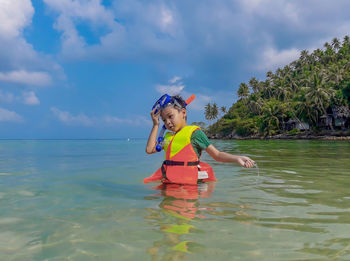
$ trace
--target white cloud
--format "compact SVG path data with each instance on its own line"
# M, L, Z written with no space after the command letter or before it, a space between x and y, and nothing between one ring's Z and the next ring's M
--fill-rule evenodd
M122 118L114 116L109 115L100 117L91 117L81 113L77 115L74 115L67 111L63 111L58 109L59 108L52 107L51 112L57 117L59 121L67 125L76 126L85 126L87 127L109 125L127 125L134 126L151 125L151 121L143 116L132 116L128 118Z
M174 83L171 85L156 85L156 89L160 94L164 94L166 93L172 96L173 95L179 95L185 100L189 98L192 94L193 94L197 97L191 102L190 106L190 110L199 111L203 111L206 104L210 102L221 101L227 102L228 98L231 102L232 98L226 94L228 93L216 92L215 95L211 96L204 94L198 93L191 93L185 90L185 86L181 81L182 77L176 76L169 80L169 83Z
M34 9L30 0L0 0L0 36L7 38L11 38L16 37L20 34L24 27L28 26L31 23L32 17L34 13Z
M0 81L1 81L24 84L29 85L44 86L49 85L52 83L50 75L46 72L31 72L23 70L18 70L16 71L11 71L6 73L2 72L0 72Z
M297 3L291 3L290 1L282 0L278 1L266 0L239 0L242 7L242 11L243 11L248 15L256 16L267 17L274 19L284 19L296 24L300 21L299 13L299 8Z
M85 19L90 21L95 24L107 24L113 27L114 21L114 17L111 11L107 10L101 3L101 0L43 0L47 5L53 9L61 13L64 17Z
M181 77L175 76L170 80L169 79L169 83L173 84L181 80Z
M93 120L84 114L74 115L73 116L70 112L59 110L58 108L52 107L51 106L51 111L58 119L58 120L67 125L74 125L91 126L94 124Z
M33 91L24 92L23 91L21 96L17 95L15 95L12 93L4 92L0 90L0 102L8 103L19 102L28 105L36 105L40 104L40 101L39 100Z
M161 94L167 94L172 96L173 95L177 95L181 93L185 87L185 86L181 81L181 77L177 76L174 76L173 78L169 80L170 85L165 85L157 84L155 87L157 91Z
M103 119L104 122L108 124L123 124L135 126L150 125L151 125L151 121L148 119L142 116L136 116L128 118L121 118L113 116L105 116Z
M127 121L117 117L111 116L105 116L104 119L105 122L109 124L115 124L113 123L119 124L129 122L127 123L132 123L132 120L129 120Z
M62 51L66 58L84 58L89 57L96 52L96 47L101 45L97 44L90 46L88 45L85 40L79 33L77 26L81 24L86 24L95 31L98 31L97 28L107 28L109 32L100 38L100 42L106 41L105 37L110 35L110 32L120 32L121 27L114 19L113 13L102 5L100 0L90 0L86 1L78 0L44 0L45 3L53 10L59 14L56 22L54 26L57 30L62 32ZM92 50L87 50L87 48L92 48ZM114 45L115 49L118 46Z
M300 54L300 50L293 48L279 51L271 47L267 47L263 52L259 60L258 61L257 69L262 70L273 70L277 68L278 67L283 67L288 64L294 60L298 59L298 58Z
M174 20L173 17L172 13L169 9L165 8L162 8L161 15L161 22L163 29L166 29L166 27L172 24Z
M183 85L156 85L156 90L161 94L166 94L164 93L171 95L176 95L181 93L181 91L186 87Z
M160 29L163 33L167 33L171 35L175 35L176 33L176 21L174 15L174 14L170 8L168 8L164 5L162 5L161 7L160 5L160 10L157 11L158 12L160 11L160 15L154 16L154 20L157 16L159 20L158 19Z
M252 13L260 10L259 9L259 8L264 0L240 0L241 5L243 10L247 13Z
M176 38L180 37L183 38L183 32L181 26L178 22L177 11L174 6L170 6L164 3L155 2L123 1L114 1L111 8L104 6L100 0L44 0L47 6L56 13L58 14L54 28L61 32L62 48L62 54L65 59L75 59L79 60L88 59L94 60L105 59L114 60L125 59L139 59L146 56L148 60L151 56L154 61L157 57L153 54L173 55L177 51L181 49L183 44L179 42ZM95 36L95 43L91 44L85 39L78 29L80 25L87 26Z
M0 81L30 85L41 86L50 85L52 82L52 78L51 74L57 76L57 79L64 79L64 74L61 66L56 62L49 55L45 55L36 51L32 45L33 44L28 43L23 34L23 30L27 27L31 25L34 13L34 9L31 0L0 0Z
M37 97L33 91L29 91L31 92L24 92L23 95L23 103L29 105L39 105L40 103L39 99Z
M22 122L23 120L23 119L20 115L13 111L8 110L0 107L0 122Z

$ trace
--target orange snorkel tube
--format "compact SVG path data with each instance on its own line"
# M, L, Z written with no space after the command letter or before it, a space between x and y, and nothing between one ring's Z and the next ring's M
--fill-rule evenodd
M196 96L193 94L185 101L186 105L186 106L192 102L195 98Z

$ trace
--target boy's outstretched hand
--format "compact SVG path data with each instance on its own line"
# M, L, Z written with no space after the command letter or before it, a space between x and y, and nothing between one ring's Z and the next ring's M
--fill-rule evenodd
M252 168L254 166L255 162L251 159L249 157L243 156L238 156L238 157L237 161L240 166L247 168Z
M222 152L217 149L211 144L207 147L206 152L215 160L221 162L234 162L238 163L241 167L250 168L254 166L255 162L251 159L248 157L244 156L234 155L224 152Z

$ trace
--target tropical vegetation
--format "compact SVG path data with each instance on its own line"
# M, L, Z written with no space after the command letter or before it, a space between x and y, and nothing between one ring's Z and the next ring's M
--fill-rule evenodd
M349 109L350 101L350 36L345 36L341 43L336 37L330 43L326 42L323 49L317 49L310 53L306 50L301 51L299 58L282 68L278 68L275 72L267 71L265 80L259 80L253 77L246 83L241 83L237 92L238 99L226 113L215 123L209 126L207 130L208 134L219 134L225 136L233 133L242 136L268 136L286 133L286 123L290 120L307 123L311 131L317 131L323 128L334 129L334 118L326 127L320 124L321 120L340 108L349 125L350 111ZM209 104L205 107L205 113L206 119L211 121L218 118L218 106L214 103L213 105Z

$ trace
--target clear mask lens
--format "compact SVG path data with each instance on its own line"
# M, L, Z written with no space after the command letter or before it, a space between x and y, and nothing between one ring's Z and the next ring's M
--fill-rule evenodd
M179 102L175 99L172 99L171 101L167 103L160 107L163 109L170 106L175 107L175 106L181 109L182 108L184 107L182 106L181 106Z

